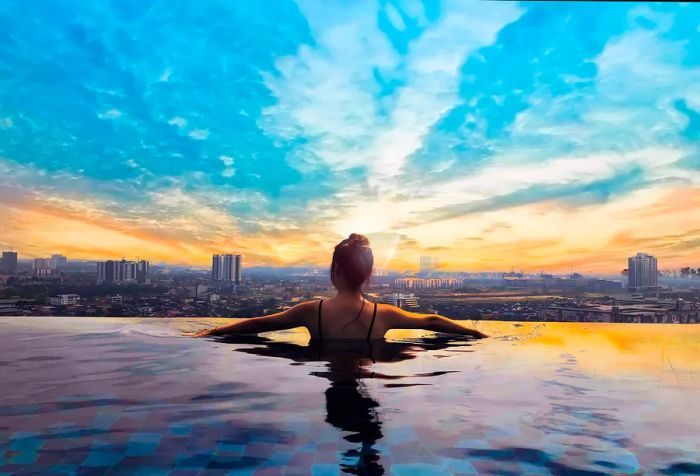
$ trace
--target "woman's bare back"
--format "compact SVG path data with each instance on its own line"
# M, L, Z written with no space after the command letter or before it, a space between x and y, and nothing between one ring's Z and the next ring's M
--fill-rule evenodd
M381 319L379 308L377 304L363 298L361 302L354 302L337 297L316 302L316 315L307 326L312 339L370 339L383 337L379 323Z

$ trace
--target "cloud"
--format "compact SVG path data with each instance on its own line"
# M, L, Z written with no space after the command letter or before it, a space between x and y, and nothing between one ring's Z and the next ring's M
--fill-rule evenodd
M109 248L144 249L158 257L207 262L207 249L229 247L231 238L257 262L326 262L325 254L347 232L369 233L381 259L411 270L424 250L438 250L450 267L482 269L515 264L550 269L572 265L615 270L630 247L645 246L672 264L697 256L691 232L700 184L697 124L700 110L697 11L690 5L564 3L556 6L536 3L422 2L280 2L270 7L154 2L128 21L118 6L87 3L75 6L69 22L43 11L33 16L33 28L5 22L18 47L0 60L0 67L23 80L0 87L0 192L19 228L3 228L2 236L40 254L58 248L79 254L75 243L90 246L77 232L100 243L95 252ZM29 232L44 220L50 224L52 239ZM25 16L18 5L4 11L8 18ZM631 237L629 242L611 240L615 234ZM126 25L130 41L119 40Z
M329 25L322 21L328 11L313 4L305 9L317 41L312 45L302 45L295 56L282 58L276 62L276 72L264 75L266 84L277 99L277 103L265 110L261 125L269 133L288 140L304 137L303 147L310 152L295 159L305 161L298 167L309 167L318 161L338 171L360 166L369 168L368 185L384 189L393 188L388 180L399 175L408 156L418 149L430 128L456 101L458 70L460 64L469 52L493 40L500 28L517 18L520 9L511 4L502 4L479 15L471 4L451 2L446 8L449 12L429 26L411 45L405 55L393 49L390 40L379 30L373 9L348 7L346 14L335 16ZM387 95L384 89L384 83L393 76L396 86Z
M206 129L192 129L188 134L188 136L196 140L205 140L209 137L210 131Z
M223 173L222 171L222 176L227 177L231 177L235 175L235 168L233 167L234 161L232 157L224 155L220 155L219 158L223 163L225 167Z
M187 125L188 124L187 120L181 117L177 116L175 116L168 120L168 124L175 126L180 129L184 129Z
M97 115L101 119L117 119L121 117L122 116L122 112L120 110L116 109L111 109Z

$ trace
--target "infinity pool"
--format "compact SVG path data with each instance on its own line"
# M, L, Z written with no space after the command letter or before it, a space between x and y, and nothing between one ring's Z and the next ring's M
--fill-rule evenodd
M479 323L479 328L496 336L476 343L417 332L392 333L385 344L309 346L306 332L292 331L229 341L183 338L180 332L205 327L216 320L177 319L2 318L0 322L0 474L129 474L336 475L342 473L412 475L529 474L700 474L700 326L588 324L547 324Z

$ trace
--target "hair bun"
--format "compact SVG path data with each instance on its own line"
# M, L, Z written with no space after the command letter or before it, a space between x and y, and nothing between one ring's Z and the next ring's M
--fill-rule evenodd
M374 261L372 251L370 247L369 241L365 236L355 233L351 233L348 237L337 244L334 250L331 268L331 279L336 285L336 276L342 276L343 280L343 285L353 289L360 289L364 282L368 280L371 275Z
M359 246L368 246L369 244L369 240L364 236L359 234L353 233L351 233L348 238L348 245Z

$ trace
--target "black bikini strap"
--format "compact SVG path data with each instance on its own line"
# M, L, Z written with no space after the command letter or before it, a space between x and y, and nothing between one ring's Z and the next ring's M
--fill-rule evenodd
M375 301L374 305L374 309L371 323L370 325L368 334L367 339L368 341L371 340L371 336L376 316L377 308L377 304Z
M323 299L321 299L319 303L318 310L318 339L321 340L322 338L322 328L321 321L322 323L321 316Z

